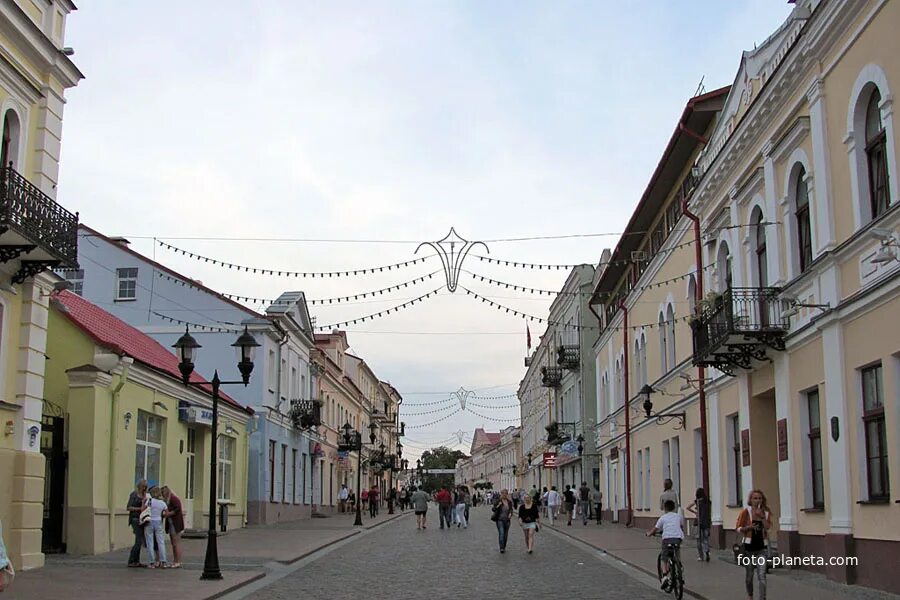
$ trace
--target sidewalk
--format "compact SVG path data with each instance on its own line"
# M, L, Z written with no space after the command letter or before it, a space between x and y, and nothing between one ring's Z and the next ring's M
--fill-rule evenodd
M325 518L319 518L232 530L217 540L219 561L224 580L199 582L205 555L206 539L183 539L184 550L183 569L155 570L126 568L128 549L92 556L48 555L44 568L19 573L4 598L19 600L43 600L54 598L117 600L157 589L168 597L189 600L207 600L218 597L266 576L271 563L291 564L323 548L411 512L389 515L385 509L375 520L363 515L363 527L353 527L354 514L338 514ZM171 561L173 556L167 538L167 555ZM142 560L146 561L146 551L142 551Z
M603 551L629 565L656 577L656 562L659 551L659 538L647 538L643 529L634 529L607 522L599 526L593 522L583 526L579 517L570 527L558 520L552 529ZM732 562L733 556L731 552L712 550L710 563L696 561L696 543L694 538L687 538L682 548L682 557L685 574L685 594L704 600L732 600L745 597L744 584L744 570ZM793 600L844 600L848 598L871 600L898 600L899 596L859 586L848 586L829 581L824 576L801 570L778 569L769 573L767 587L769 598L789 598Z

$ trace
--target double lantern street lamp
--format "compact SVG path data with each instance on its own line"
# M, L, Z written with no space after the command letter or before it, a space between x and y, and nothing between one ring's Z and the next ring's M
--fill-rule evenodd
M344 432L343 435L343 447L339 449L349 451L356 451L358 455L357 476L357 501L355 502L356 510L354 526L359 526L363 525L361 514L361 466L362 444L362 436L360 432L354 430L347 421L342 428Z
M248 385L254 366L253 360L256 348L260 346L245 326L244 331L232 345L236 349L238 356L238 369L241 375L241 380L233 381L221 381L216 369L211 382L199 381L191 381L197 350L202 347L190 334L187 328L184 333L173 346L179 359L179 369L184 385L198 387L212 386L212 410L210 459L209 519L205 560L200 580L222 580L222 576L219 565L217 549L217 535L215 529L217 483L217 462L219 389L221 385Z

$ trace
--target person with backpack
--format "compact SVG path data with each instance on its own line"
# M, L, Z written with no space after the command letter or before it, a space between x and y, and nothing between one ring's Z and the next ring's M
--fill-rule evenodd
M578 502L582 517L583 527L587 525L591 511L590 492L586 482L582 482L582 484L578 491Z

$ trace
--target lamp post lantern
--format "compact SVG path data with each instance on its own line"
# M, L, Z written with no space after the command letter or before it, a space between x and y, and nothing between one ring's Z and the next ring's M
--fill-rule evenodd
M209 519L207 537L207 546L201 580L222 580L222 576L218 560L217 545L217 535L215 529L217 482L218 409L219 399L219 390L221 385L248 385L254 366L253 360L256 348L260 345L245 326L244 331L232 345L238 353L238 369L241 374L241 381L221 381L216 369L211 382L212 394L212 419L211 426L210 461ZM179 368L184 386L205 387L208 382L190 381L194 368L194 360L198 349L202 347L190 334L188 328L173 346L179 359Z
M354 526L359 526L363 525L361 514L361 465L362 443L361 434L353 430L352 426L347 421L342 428L344 430L343 437L344 443L348 450L355 450L358 454L357 477L357 499L355 503L356 508L355 515Z

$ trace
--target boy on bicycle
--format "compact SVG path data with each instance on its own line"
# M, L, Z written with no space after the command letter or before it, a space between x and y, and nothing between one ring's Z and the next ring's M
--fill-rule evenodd
M651 536L658 532L662 532L661 558L662 562L661 566L663 577L662 588L667 591L669 586L668 569L669 568L668 561L670 552L668 546L673 545L676 559L680 561L680 546L684 538L682 519L681 515L676 512L676 506L674 501L670 500L665 500L664 505L665 513L659 518L654 527L649 530L646 535Z

